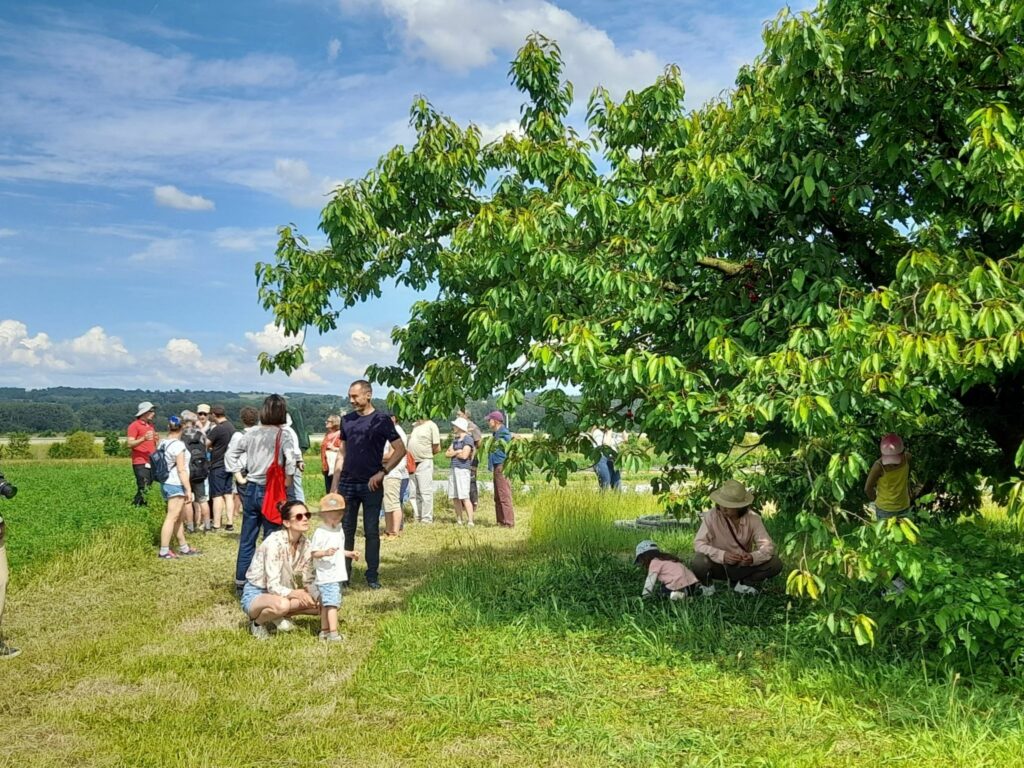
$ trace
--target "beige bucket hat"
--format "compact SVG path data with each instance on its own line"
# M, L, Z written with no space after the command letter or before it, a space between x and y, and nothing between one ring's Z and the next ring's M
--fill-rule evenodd
M746 507L752 504L754 500L754 496L743 484L736 480L732 479L725 482L722 486L711 493L710 496L711 500L718 505L725 508L736 509Z

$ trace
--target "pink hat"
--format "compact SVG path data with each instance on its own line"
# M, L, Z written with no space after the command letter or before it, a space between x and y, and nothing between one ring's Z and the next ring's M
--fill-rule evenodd
M897 465L901 463L904 450L904 445L900 436L894 433L888 433L882 437L880 443L881 461L883 465Z
M496 410L489 413L486 417L487 420L492 420L496 421L500 423L505 423L505 418L501 411Z

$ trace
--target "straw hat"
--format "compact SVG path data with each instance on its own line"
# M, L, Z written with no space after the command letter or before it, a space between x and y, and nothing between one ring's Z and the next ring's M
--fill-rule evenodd
M743 484L736 480L728 480L719 488L711 493L710 497L712 501L723 508L738 509L746 507L752 504L754 500L753 494L749 492Z

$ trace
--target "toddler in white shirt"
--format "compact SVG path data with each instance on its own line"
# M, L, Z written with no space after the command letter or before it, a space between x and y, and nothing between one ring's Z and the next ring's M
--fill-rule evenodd
M311 545L315 571L315 582L320 593L321 609L321 624L320 639L329 642L341 642L344 638L338 633L338 611L342 598L342 582L348 580L345 558L359 559L358 552L344 550L344 533L341 522L345 507L344 497L339 494L327 494L320 501L319 512L322 522L313 535Z

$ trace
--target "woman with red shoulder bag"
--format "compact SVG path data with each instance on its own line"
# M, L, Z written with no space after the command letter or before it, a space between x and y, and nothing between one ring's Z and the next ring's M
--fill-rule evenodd
M286 400L274 393L265 399L260 412L260 426L246 432L236 445L229 448L229 454L245 454L247 481L241 489L243 500L242 522L235 576L236 592L245 586L247 571L251 563L261 530L264 538L282 526L279 507L286 499L286 490L296 469L294 456L296 451L288 431L283 429L287 415ZM238 460L237 456L232 456L229 460Z

